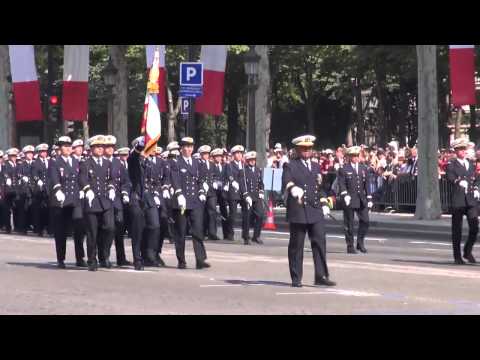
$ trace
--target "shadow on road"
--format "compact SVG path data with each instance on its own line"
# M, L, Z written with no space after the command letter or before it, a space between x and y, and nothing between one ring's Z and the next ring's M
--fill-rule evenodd
M7 265L17 266L30 267L39 269L50 270L62 270L57 268L57 263L52 262L48 263L29 263L11 262L7 262ZM71 269L80 270L88 270L85 268L79 268L72 264L66 264L67 270Z
M412 263L424 264L435 265L445 265L460 268L463 266L455 264L453 261L441 261L421 260L415 260L397 259L393 259L391 260L395 262ZM472 266L474 267L478 265L466 263L464 266Z

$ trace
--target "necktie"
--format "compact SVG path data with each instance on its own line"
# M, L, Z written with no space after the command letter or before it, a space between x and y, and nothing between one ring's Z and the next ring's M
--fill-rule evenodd
M97 162L98 165L101 166L101 159L98 159Z

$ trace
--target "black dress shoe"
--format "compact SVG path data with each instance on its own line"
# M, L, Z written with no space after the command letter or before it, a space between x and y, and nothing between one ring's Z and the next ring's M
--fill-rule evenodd
M87 263L83 260L80 260L76 262L76 267L84 268L88 267Z
M302 283L298 282L293 282L292 285L292 287L297 288L301 288L303 287Z
M322 286L336 286L336 283L330 280L326 277L321 277L323 278L318 279L315 281L315 285Z
M135 262L134 267L135 270L138 271L143 271L144 269L144 267L142 263L140 262Z
M261 245L262 243L263 245L263 241L261 239L257 238L252 238L252 242L254 242Z
M98 269L98 265L95 261L95 263L89 263L88 266L88 271L97 271Z
M158 267L160 266L158 262L155 259L154 261L150 260L145 260L144 262L144 266L149 267Z
M112 268L112 265L110 261L108 260L104 260L106 261L101 261L100 263L100 267L110 269Z
M248 239L244 239L244 245L250 245L250 240Z
M163 259L159 256L157 259L157 264L158 262L159 267L166 267L166 265Z
M213 241L217 241L221 239L217 236L209 236L208 239Z
M210 268L211 266L210 264L204 261L200 262L197 262L196 267L197 269Z
M117 266L131 266L134 265L130 262L126 260L119 260L121 261L117 261Z
M354 247L352 246L348 246L347 249L347 253L350 254L357 254L357 253Z
M57 265L58 268L61 269L66 269L65 263L63 261L59 261Z
M463 265L467 264L460 258L458 258L454 260L454 263L457 265Z
M357 244L357 250L358 250L363 253L367 253L367 250L363 244Z
M235 241L233 236L228 236L230 237L224 237L224 240L229 241L233 241L231 242Z
M187 267L186 263L182 262L178 264L177 268L180 269L186 269Z
M470 263L475 264L476 262L476 261L472 254L470 253L471 254L466 254L462 257L465 259Z

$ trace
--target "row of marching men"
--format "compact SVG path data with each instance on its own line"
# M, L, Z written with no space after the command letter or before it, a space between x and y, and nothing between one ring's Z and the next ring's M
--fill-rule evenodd
M188 137L168 145L164 153L160 147L150 156L144 156L144 137L138 137L132 144L132 149L124 148L116 149L116 139L112 136L97 135L88 140L89 151L87 153L82 140L73 141L67 136L60 137L53 152L48 156L49 146L44 144L22 148L24 159L18 160L19 150L14 148L7 150L7 161L3 164L0 158L0 200L1 221L7 232L11 232L11 213L16 231L25 234L30 227L41 237L47 232L54 234L58 267L65 268L67 237L72 234L75 246L76 266L95 271L100 267L111 268L110 255L111 247L115 244L117 266L133 265L136 270L143 270L145 266L166 266L161 257L164 239L169 237L175 245L179 269L187 268L185 254L185 238L188 232L192 237L197 269L209 267L204 242L205 236L212 240L220 240L217 234L217 224L220 220L224 240L234 241L234 228L238 204L242 210L242 237L245 244L252 242L261 243L260 235L263 222L264 207L263 174L256 166L256 152L245 153L243 146L237 145L228 153L223 149L212 149L207 144L198 148L197 155L193 154L194 140ZM127 260L124 242L126 230L132 241L133 264ZM249 228L254 227L253 238L249 237Z

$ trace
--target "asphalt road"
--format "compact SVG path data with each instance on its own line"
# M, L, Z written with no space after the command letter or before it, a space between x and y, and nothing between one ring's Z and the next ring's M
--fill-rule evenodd
M101 269L95 273L75 268L73 242L69 241L67 252L67 270L55 269L54 239L0 234L0 314L480 314L480 265L452 266L450 243L443 241L427 240L413 236L373 235L367 238L368 254L346 255L343 235L337 231L328 233L328 260L332 279L339 283L336 288L314 287L312 258L307 241L304 265L304 287L300 289L290 287L287 257L288 233L280 231L263 233L264 245L245 246L239 243L207 242L208 261L213 265L210 269L196 270L191 242L187 243L188 270L177 270L173 245L166 243L163 257L169 267L138 272L130 268ZM131 260L131 249L127 240L128 256ZM480 259L480 250L474 252Z

